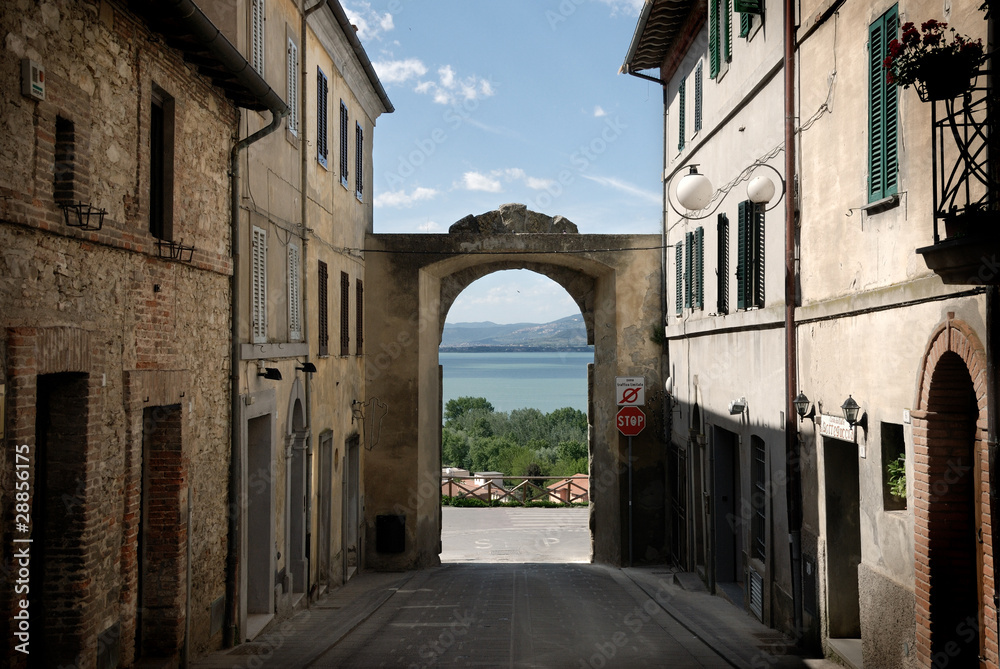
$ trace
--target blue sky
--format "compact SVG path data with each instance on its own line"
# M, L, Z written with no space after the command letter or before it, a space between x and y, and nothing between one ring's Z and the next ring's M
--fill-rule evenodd
M378 119L374 142L374 231L446 233L450 225L468 214L479 214L518 201L539 212L568 217L584 233L655 233L659 231L662 154L662 98L658 85L616 73L627 51L643 0L342 0L396 110ZM530 271L495 273L473 284L459 297L448 316L448 321L545 322L580 312L561 287Z

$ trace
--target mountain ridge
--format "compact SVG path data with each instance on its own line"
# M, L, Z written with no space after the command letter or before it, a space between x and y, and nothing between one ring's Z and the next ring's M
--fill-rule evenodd
M587 351L593 348L587 344L587 335L582 316L574 315L546 323L526 323L498 324L490 321L478 322L446 323L443 330L440 350L445 352L536 351Z

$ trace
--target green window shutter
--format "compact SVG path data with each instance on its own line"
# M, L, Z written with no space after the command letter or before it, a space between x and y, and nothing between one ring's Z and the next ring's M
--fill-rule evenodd
M888 52L888 44L897 35L898 9L894 6L869 26L869 142L868 169L869 173L868 196L869 203L884 198L897 192L898 153L897 140L898 91L896 86L888 82L887 74L882 64Z
M683 150L685 145L685 134L686 130L685 125L686 87L686 79L680 82L678 93L679 106L678 123L678 151Z
M694 286L693 307L697 309L704 309L704 228L698 227L694 233Z
M719 26L720 22L719 17L721 0L709 0L709 47L710 69L710 78L714 79L718 74L720 69Z
M683 312L683 243L679 241L675 247L675 315L681 316Z
M764 0L734 0L734 7L736 12L747 14L752 14L763 15L764 11Z
M729 222L726 214L718 214L717 229L717 300L716 313L721 314L728 314L729 260L728 240L729 236Z
M748 236L750 215L749 208L749 201L741 201L738 206L738 221L737 242L738 246L736 275L737 279L737 308L741 310L749 307L747 297L749 251L748 247L749 235Z
M764 285L765 255L764 244L765 240L764 213L762 206L747 202L751 211L754 246L753 251L753 306L763 308L765 304Z
M700 60L695 71L695 90L694 121L694 132L697 133L702 129L703 107L703 64Z
M732 62L732 4L733 0L723 0L723 28L722 33L724 40L724 54L726 62Z
M740 13L740 30L739 37L744 38L748 38L750 30L752 26L752 15L748 13Z
M693 263L694 245L692 232L685 233L685 252L684 275L685 282L684 299L684 308L692 308L693 286Z

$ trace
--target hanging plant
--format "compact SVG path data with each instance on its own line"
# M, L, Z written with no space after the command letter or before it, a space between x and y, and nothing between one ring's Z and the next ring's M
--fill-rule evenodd
M882 64L888 71L888 81L904 88L915 86L923 101L942 100L956 97L970 90L978 68L985 60L983 44L981 39L974 40L967 36L958 33L946 23L932 19L922 23L919 32L911 21L903 24L901 38L892 40L889 45L889 54Z

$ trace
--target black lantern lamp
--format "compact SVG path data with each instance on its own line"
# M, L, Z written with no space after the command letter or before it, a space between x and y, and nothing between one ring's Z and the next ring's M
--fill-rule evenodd
M810 409L811 402L805 394L801 391L800 391L793 401L797 414L799 415L800 421L805 418L811 418L815 416L815 408Z
M265 367L261 369L258 369L257 376L262 377L269 380L275 380L279 381L283 379L279 369L275 368Z
M859 419L861 408L850 394L848 398L841 406L846 420L853 427L859 425L867 432L867 414L862 414Z
M300 366L296 367L296 370L311 374L317 372L317 368L313 363L309 362L305 362Z

